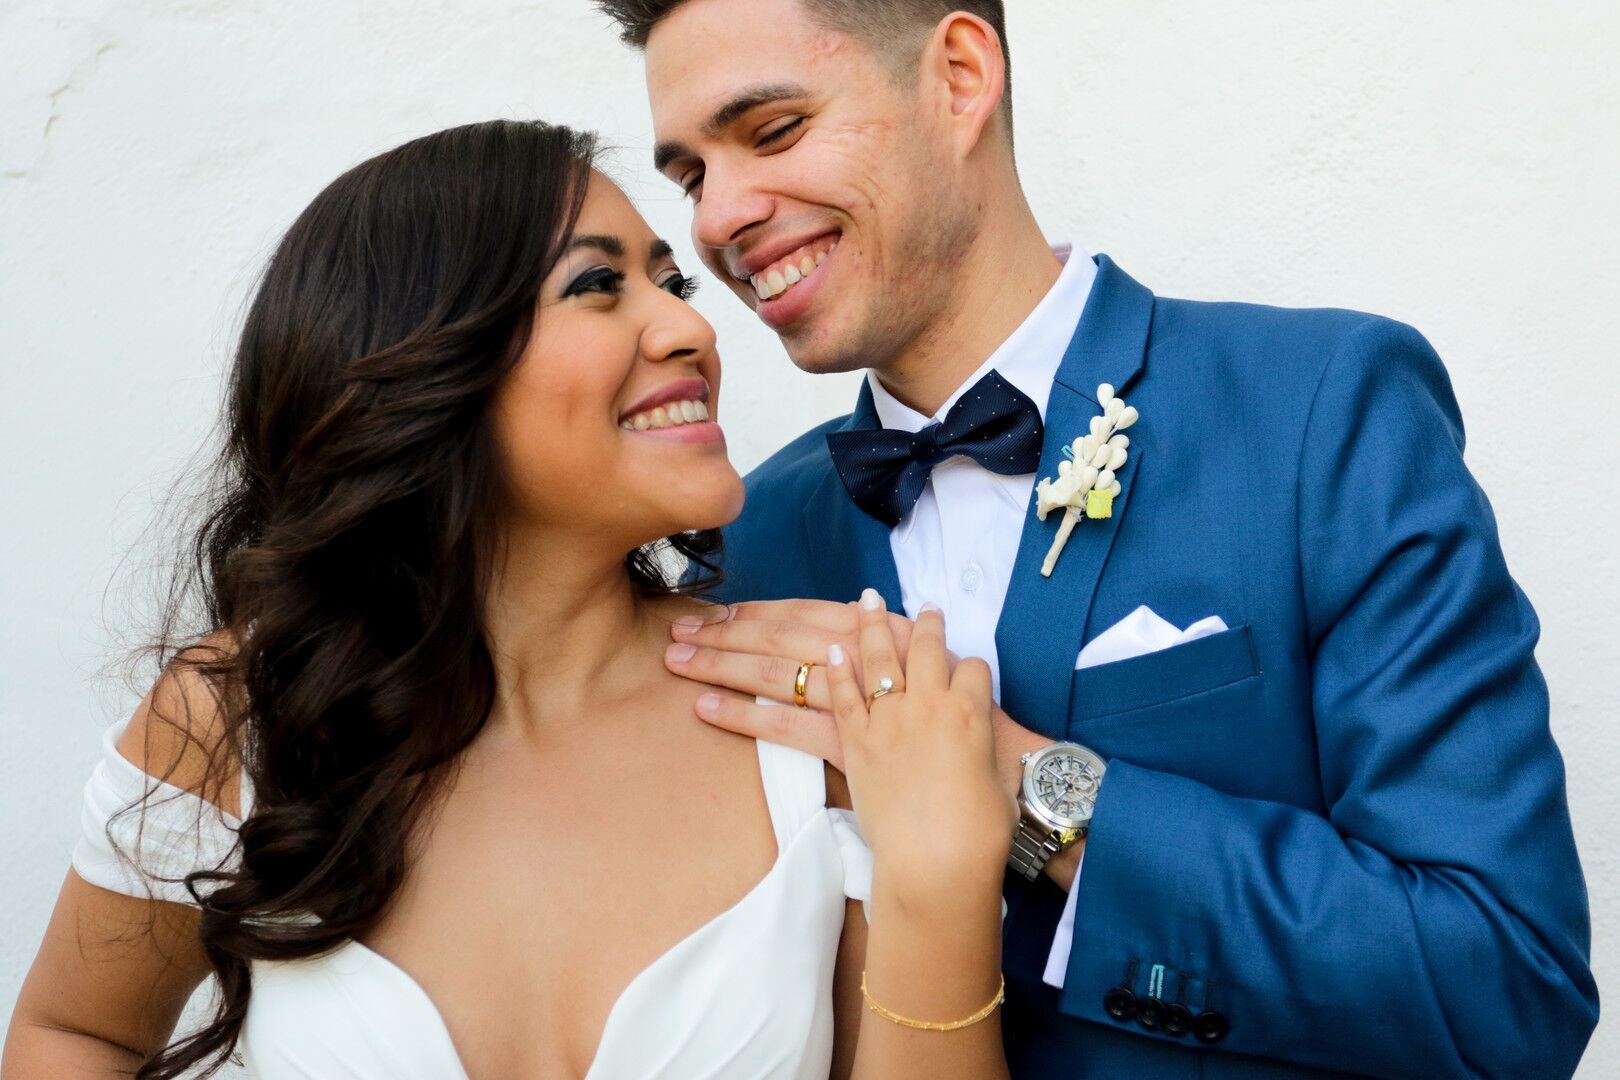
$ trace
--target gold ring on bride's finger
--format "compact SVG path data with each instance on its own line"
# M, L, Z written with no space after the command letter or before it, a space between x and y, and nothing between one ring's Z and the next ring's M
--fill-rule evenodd
M896 692L897 688L893 679L889 677L883 677L879 682L877 687L867 698L866 706L869 710L877 700L891 693Z
M803 661L799 667L794 686L794 703L798 708L805 709L809 707L806 695L809 677L812 669L815 665L813 661Z

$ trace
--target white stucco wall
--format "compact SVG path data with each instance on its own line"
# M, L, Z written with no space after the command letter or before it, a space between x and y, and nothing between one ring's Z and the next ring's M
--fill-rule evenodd
M1020 163L1048 232L1109 253L1161 294L1365 308L1415 323L1447 358L1472 434L1468 459L1496 505L1510 565L1545 621L1542 650L1595 917L1594 964L1605 987L1616 969L1620 742L1620 574L1614 422L1620 395L1613 323L1620 287L1620 6L1609 0L1315 0L1234 0L1208 5L1156 0L1012 0ZM310 0L3 0L0 5L0 929L0 1017L7 1015L44 925L77 828L77 798L102 728L136 699L99 673L142 610L130 576L148 550L137 543L159 497L210 427L235 320L254 275L278 233L322 185L353 162L421 132L492 116L538 116L599 129L624 149L619 167L654 226L688 252L684 206L647 166L651 144L639 66L583 0L339 3ZM791 369L772 338L717 286L696 301L717 325L728 361L728 427L739 466L752 466L784 437L848 407L849 379L810 380ZM1580 1076L1612 1076L1620 1028L1600 1027Z

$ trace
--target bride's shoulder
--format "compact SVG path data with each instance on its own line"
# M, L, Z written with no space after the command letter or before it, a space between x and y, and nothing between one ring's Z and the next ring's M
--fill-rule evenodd
M180 652L166 665L129 720L117 742L118 753L152 777L200 797L233 815L239 814L241 768L231 736L230 690L222 673L236 654L235 640L225 632L210 634Z

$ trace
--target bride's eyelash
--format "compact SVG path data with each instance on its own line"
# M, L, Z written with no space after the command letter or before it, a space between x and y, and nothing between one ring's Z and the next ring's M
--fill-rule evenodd
M688 301L692 299L699 287L699 283L697 279L678 273L676 273L662 283L663 288L682 299Z
M603 267L586 272L572 282L563 293L565 298L592 293L616 295L622 291L627 279L626 273ZM659 287L684 300L690 300L698 289L698 280L677 272L659 283Z
M601 292L615 294L621 292L627 274L603 267L588 271L577 278L568 286L564 293L565 298L592 292Z

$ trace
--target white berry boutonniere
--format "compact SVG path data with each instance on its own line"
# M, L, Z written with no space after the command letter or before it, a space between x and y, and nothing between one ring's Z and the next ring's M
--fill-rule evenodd
M1041 479L1037 487L1037 518L1043 521L1055 509L1064 508L1064 514L1056 537L1043 563L1041 576L1049 578L1073 530L1083 516L1095 519L1111 518L1113 498L1122 491L1117 475L1127 462L1130 439L1121 433L1139 421L1139 412L1116 396L1110 384L1098 386L1097 399L1105 413L1092 419L1090 433L1064 448L1065 461L1059 463L1059 477Z

